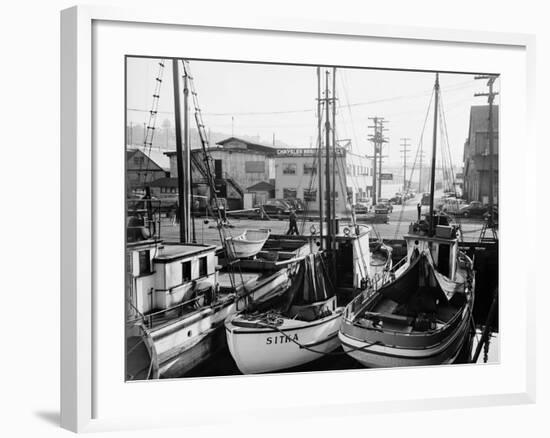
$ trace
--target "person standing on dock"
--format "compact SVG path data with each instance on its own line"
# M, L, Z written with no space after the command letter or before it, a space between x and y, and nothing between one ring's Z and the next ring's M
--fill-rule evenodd
M421 203L418 203L417 206L417 211L418 221L420 221L421 217Z
M299 235L299 232L297 226L297 216L295 210L291 207L289 214L289 228L286 234L289 235Z

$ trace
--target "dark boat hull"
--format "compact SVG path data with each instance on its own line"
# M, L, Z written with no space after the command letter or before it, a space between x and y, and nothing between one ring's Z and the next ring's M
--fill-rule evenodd
M373 368L402 367L448 364L455 363L465 344L469 339L469 318L465 317L453 332L446 338L433 346L421 347L407 347L405 342L400 342L401 345L391 345L373 341L369 342L369 334L365 328L362 338L353 337L348 334L344 323L339 335L342 346L345 352L366 367ZM396 343L400 341L396 338Z

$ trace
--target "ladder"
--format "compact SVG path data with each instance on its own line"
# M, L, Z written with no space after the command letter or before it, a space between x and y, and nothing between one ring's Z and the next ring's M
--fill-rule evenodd
M229 252L229 245L233 245L226 234L224 221L219 207L219 203L215 186L215 179L212 170L212 164L213 160L209 152L209 142L198 99L198 94L196 90L188 59L182 59L183 69L183 77L188 79L189 88L192 98L194 110L194 116L201 144L204 165L202 170L204 171L210 189L211 197L214 201L214 205L218 207L215 217L221 242L225 250L225 254L228 261L227 265L232 288L236 291L236 287L234 277L234 270L238 260L230 260L230 254L235 254L234 248ZM243 287L246 293L244 281L240 268L237 264Z
M149 112L149 118L147 123L143 141L143 147L146 152L147 157L150 157L151 148L152 148L158 112L161 86L162 86L165 63L163 58L158 64L158 71L155 80L155 85L152 100L151 110ZM151 160L147 159L147 163L144 172L142 170L143 162L140 162L140 166L138 174L138 186L141 182L142 175L143 173L143 185L145 186L147 183L149 167Z

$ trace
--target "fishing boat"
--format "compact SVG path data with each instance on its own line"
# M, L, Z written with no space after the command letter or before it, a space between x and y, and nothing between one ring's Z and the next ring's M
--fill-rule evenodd
M370 232L372 227L356 224L352 214L352 223L341 227L336 219L335 198L326 199L326 225L323 218L323 195L319 194L320 223L318 243L321 248L321 253L308 255L301 262L289 289L279 301L259 308L246 310L228 318L225 323L227 342L231 354L240 371L246 374L279 371L295 367L318 359L339 347L338 333L344 307L357 293L383 284L389 280L392 263L390 248L383 244L374 245L371 252ZM336 160L328 157L335 157L335 131L331 126L329 106L335 110L334 101L329 98L328 75L325 93L326 100L326 117L325 185L328 194L335 179ZM321 123L319 119L319 175L322 175ZM335 81L333 81L332 97L335 90ZM318 77L320 90L320 72L318 68Z
M270 234L270 231L266 229L261 229L257 230L248 230L237 236L233 237L229 237L226 239L228 244L227 246L230 256L236 259L253 257L259 253L268 238Z
M329 263L326 252L306 255L297 265L289 288L276 303L268 302L264 305L235 314L224 321L228 348L240 371L245 374L264 373L289 369L315 360L335 350L340 344L338 333L344 308L343 302L349 301L349 288L345 287L345 280L350 279L356 286L351 288L356 292L361 287L365 288L377 281L379 285L388 279L391 266L391 249L384 245L376 245L374 262L369 251L369 235L370 227L362 226L357 229L358 235L352 234L349 227L344 227L342 232L334 237L338 244L338 258L348 261L347 269L353 268L351 275L340 275L341 281L334 283L334 276L330 274Z
M409 226L409 231L404 237L407 247L407 255L395 267L393 280L379 288L358 295L345 309L339 334L344 351L366 367L391 367L445 364L455 362L463 347L469 340L474 300L474 275L472 259L459 250L458 227L448 221L448 216L435 214L434 209L434 195L436 139L438 110L439 79L437 74L434 88L435 104L430 213Z
M281 248L281 258L275 262L267 260L245 260L242 266L236 264L230 265L222 250L213 245L191 244L175 244L164 242L148 223L138 224L134 215L128 220L135 225L128 225L127 257L129 268L127 272L127 379L132 380L182 377L226 345L223 324L226 318L253 305L257 306L281 297L291 286L297 259L301 260L315 248L307 239L280 240L275 237L266 241L266 245ZM233 271L238 267L239 273Z
M233 314L254 305L277 298L290 287L296 261L316 248L306 239L287 240L270 243L266 231L260 237L247 232L247 236L255 246L245 254L260 253L264 245L282 249L277 260L250 259L239 260L234 239L227 235L223 219L219 210L216 218L221 247L194 243L189 233L192 228L190 209L190 171L178 173L179 182L185 187L179 192L180 242L166 242L161 238L160 205L148 194L139 199L127 199L126 286L127 309L126 316L126 379L133 380L182 377L226 346L223 326L224 320ZM180 78L179 63L183 63L185 89L183 95L192 97L195 108L195 118L204 155L203 175L209 184L213 205L219 205L208 150L208 142L188 61L173 59L173 78ZM189 131L187 122L182 130L180 117L175 116L176 132L184 132L183 138L176 137L178 168L189 166ZM174 113L179 115L179 80L174 80ZM188 111L185 98L184 115ZM145 141L151 144L153 139L147 137ZM158 63L163 70L165 61ZM154 126L146 131L154 132Z
M225 323L226 334L229 350L239 369L243 374L262 373L291 368L311 361L323 354L334 350L339 344L337 336L343 307L337 307L336 298L327 277L322 254L311 254L300 262L291 286L279 306L266 311L244 312L228 318Z

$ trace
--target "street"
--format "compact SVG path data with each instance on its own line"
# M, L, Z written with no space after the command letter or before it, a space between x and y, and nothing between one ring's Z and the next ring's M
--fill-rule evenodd
M384 239L399 239L408 232L409 224L417 220L417 199L411 199L403 205L394 205L393 211L389 216L389 223L368 223L360 220L367 215L357 215L358 223L372 226L372 238L379 236ZM289 226L287 218L267 220L258 220L242 218L233 218L229 217L229 226L225 228L227 236L236 236L248 229L270 229L272 234L285 234ZM194 217L196 242L220 246L219 234L216 226L216 222L213 218L201 217ZM478 241L484 221L480 219L468 218L456 218L456 222L462 226L463 241ZM171 224L167 218L162 218L161 229L161 237L166 241L176 242L179 238L179 226ZM298 216L298 228L302 235L310 235L310 229L313 225L319 230L319 221L309 218L305 220ZM340 220L340 225L349 225L351 222L349 218ZM428 206L422 206L422 214L428 213Z

